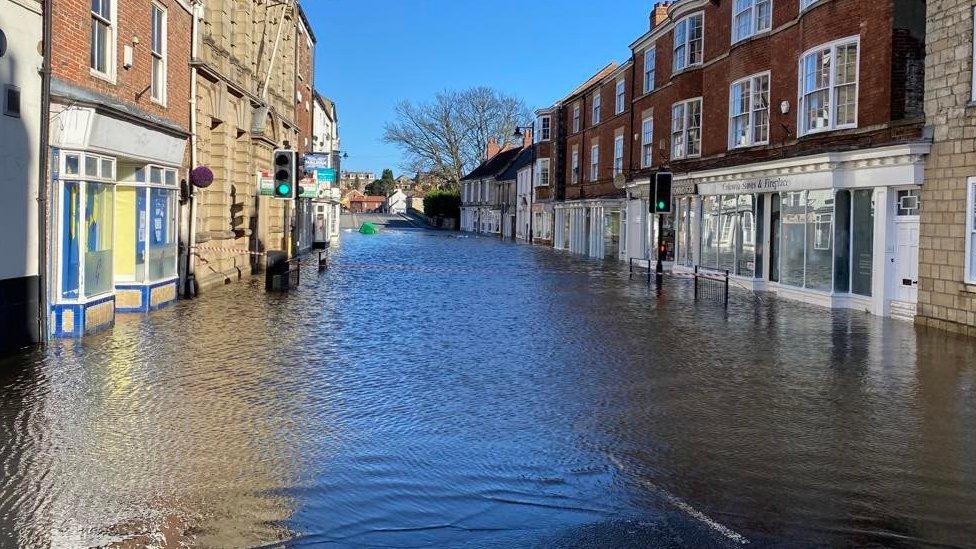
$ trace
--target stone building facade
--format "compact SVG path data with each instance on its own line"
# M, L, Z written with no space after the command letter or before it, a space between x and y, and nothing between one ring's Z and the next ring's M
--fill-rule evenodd
M925 87L925 111L927 123L933 131L933 143L921 192L921 212L919 258L919 308L917 320L919 324L976 336L976 257L974 231L976 227L976 82L973 77L974 3L970 0L929 0L927 6L927 51Z
M208 166L215 176L210 187L195 190L194 249L188 264L198 287L203 288L248 275L262 268L261 252L291 249L292 205L262 195L261 184L270 174L273 150L288 145L299 150L311 135L311 115L307 118L309 127L304 134L299 123L299 114L312 99L310 67L298 67L311 62L315 51L306 51L308 31L302 29L304 17L296 3L265 0L214 0L206 2L198 34L197 52L193 62L196 91L194 166ZM296 93L304 89L300 101Z

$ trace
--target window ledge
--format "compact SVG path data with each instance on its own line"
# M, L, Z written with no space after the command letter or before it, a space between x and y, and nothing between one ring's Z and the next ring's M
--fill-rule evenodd
M972 282L964 282L964 286L960 292L963 293L976 294L976 283Z
M672 70L672 78L679 76L692 71L702 69L703 67L703 63L699 63L687 66L679 70Z
M738 40L733 40L731 44L730 49L736 49L738 46L743 45L756 39L765 37L771 34L772 28L762 30L745 37L741 38Z

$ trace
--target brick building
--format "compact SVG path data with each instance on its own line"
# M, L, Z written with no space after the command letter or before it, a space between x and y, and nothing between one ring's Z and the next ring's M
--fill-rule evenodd
M258 254L271 250L292 250L294 207L269 196L272 150L288 145L299 150L312 129L303 130L297 118L311 100L311 68L298 68L314 58L314 50L306 56L301 53L313 38L305 25L301 9L295 2L266 2L262 0L213 0L205 3L197 35L197 51L192 63L196 89L194 118L195 136L191 164L210 168L215 177L212 185L195 191L189 230L194 251L188 258L188 269L198 287L205 288L248 275L262 268Z
M922 93L925 26L924 0L777 0L718 1L681 0L654 7L648 32L633 43L629 75L623 71L628 95L635 88L629 122L600 133L600 152L619 126L625 128L626 186L630 201L626 257L652 257L656 249L654 224L647 213L651 176L657 170L672 171L675 177L675 212L665 224L666 259L678 270L701 267L730 272L740 285L808 302L908 318L914 316L916 297L919 196L929 141L923 138ZM612 187L602 182L593 192L610 192ZM601 157L601 176L610 167Z
M624 252L622 233L622 220L625 216L626 198L621 179L626 171L630 145L632 84L630 80L631 61L621 65L610 64L559 103L563 107L560 125L565 128L565 139L560 144L564 161L559 164L565 184L564 200L555 206L555 220L554 245L570 252L595 258L620 258Z
M51 191L48 294L52 305L50 329L55 336L78 336L111 324L117 311L148 311L177 299L177 252L179 180L186 175L190 112L190 54L194 7L181 0L59 0L53 3L52 20Z
M925 108L927 122L933 129L933 144L925 176L926 181L921 193L922 203L919 254L919 324L976 335L976 174L976 83L973 60L974 3L970 0L928 0Z

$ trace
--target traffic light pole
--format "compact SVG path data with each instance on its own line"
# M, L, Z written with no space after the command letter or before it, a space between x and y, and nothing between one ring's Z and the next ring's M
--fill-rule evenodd
M663 263L663 252L665 247L663 231L664 229L664 214L657 214L658 222L657 254L656 273L656 284L659 288L663 282L663 276L664 272Z

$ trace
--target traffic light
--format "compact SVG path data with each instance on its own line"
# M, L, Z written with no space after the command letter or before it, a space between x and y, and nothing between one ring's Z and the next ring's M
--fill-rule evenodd
M297 156L294 150L279 149L274 151L273 155L274 165L274 180L273 197L277 199L294 200L297 195Z
M672 209L672 188L673 174L670 172L659 172L655 174L655 187L654 200L651 210L652 213L662 214L671 213Z

